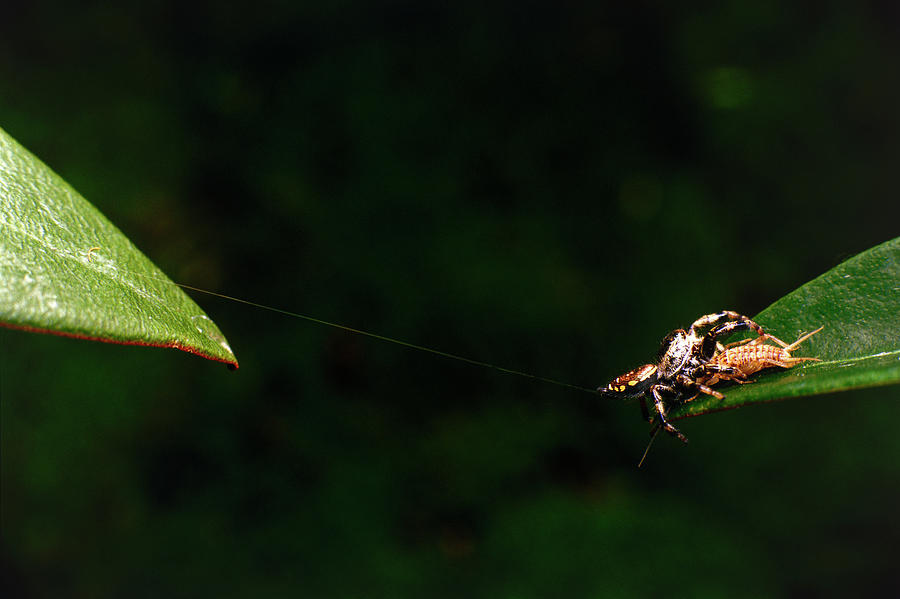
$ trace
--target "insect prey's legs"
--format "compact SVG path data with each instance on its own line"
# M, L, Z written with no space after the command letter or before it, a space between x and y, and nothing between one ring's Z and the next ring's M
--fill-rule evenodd
M824 325L809 333L802 336L793 343L789 345L782 345L786 351L790 352L797 348L802 342L824 329Z
M804 334L793 343L792 344L788 344L773 335L766 333L759 334L759 338L741 341L734 344L729 344L726 348L742 345L746 343L760 344L766 340L770 340L781 346L785 351L789 353L795 349L804 341L824 329L824 325L807 334ZM805 358L796 358L799 360Z
M739 347L748 344L759 344L763 341L768 338L773 338L767 333L762 336L759 336L755 338L750 338L728 344L721 347L718 351L722 351L736 347Z

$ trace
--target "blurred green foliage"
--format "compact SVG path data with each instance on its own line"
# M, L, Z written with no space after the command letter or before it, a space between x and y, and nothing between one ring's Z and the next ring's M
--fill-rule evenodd
M254 6L201 3L22 3L8 9L0 28L0 123L97 206L173 279L543 376L592 387L648 359L666 332L714 309L729 308L750 314L859 251L897 235L896 166L900 160L900 14L888 2L796 4L757 2L710 3L691 10L645 3L270 3ZM898 390L886 387L686 420L689 447L661 437L642 471L634 469L647 438L637 407L460 364L224 301L197 298L230 340L242 364L237 373L178 352L116 347L0 330L0 504L4 597L278 596L340 597L854 596L898 593L895 549L900 541L900 455Z

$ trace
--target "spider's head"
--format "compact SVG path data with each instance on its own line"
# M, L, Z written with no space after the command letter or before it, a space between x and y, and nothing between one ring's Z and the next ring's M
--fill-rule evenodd
M681 328L668 334L662 342L657 357L657 362L659 366L659 376L666 379L673 376L681 370L684 365L696 350L698 340Z
M616 378L608 384L597 389L601 395L607 398L618 399L627 399L636 398L644 395L647 391L657 380L657 366L653 364L647 364L626 373Z

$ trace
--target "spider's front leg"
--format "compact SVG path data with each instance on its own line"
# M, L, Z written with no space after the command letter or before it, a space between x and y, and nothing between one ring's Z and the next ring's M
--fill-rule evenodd
M743 330L753 330L759 337L766 338L771 338L762 328L759 324L743 316L746 320L729 322L715 327L707 333L706 338L718 339L718 337L731 335L732 333Z
M657 384L652 387L652 392L654 399L654 403L658 416L658 422L656 426L651 429L651 436L655 434L657 429L661 428L671 435L676 437L684 443L688 443L688 439L676 428L667 421L666 416L667 411L665 407L665 401L660 390L664 390L675 393L673 388Z
M699 338L699 330L710 326L715 327L707 333L707 337L711 336L714 338L740 330L754 330L760 335L764 334L762 327L754 321L748 317L733 311L726 310L718 313L705 315L696 320L690 327L690 333ZM718 324L726 320L733 321L723 324Z
M712 359L718 353L728 348L717 341L721 337L726 337L738 331L749 330L755 331L760 338L768 337L760 325L748 317L730 311L726 311L721 313L702 317L691 326L691 334L696 335L698 329L713 325L702 338L699 355L706 360ZM728 322L717 324L725 319L732 319Z

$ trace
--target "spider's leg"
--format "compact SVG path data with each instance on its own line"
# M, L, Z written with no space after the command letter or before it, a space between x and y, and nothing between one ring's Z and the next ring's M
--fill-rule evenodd
M746 320L732 321L716 326L707 333L706 337L711 337L715 339L721 336L726 336L738 331L745 330L752 330L757 333L760 337L771 337L771 335L766 334L760 325L746 317L742 317Z
M698 390L705 394L715 397L720 400L725 398L724 394L721 393L705 385L698 383L694 383L694 384Z
M752 381L747 380L747 375L742 371L734 367L718 364L711 364L707 363L702 368L703 372L710 374L716 379L721 380L731 380L740 383L748 383Z
M695 339L702 339L699 349L700 356L707 360L711 359L717 351L722 351L722 346L718 341L719 337L728 335L740 330L753 330L760 336L765 335L763 328L751 319L732 311L725 311L720 313L701 317L691 326L690 333ZM708 326L712 326L702 338L698 336L698 330ZM729 322L722 323L726 318Z
M683 387L696 389L696 390L705 394L710 395L719 399L724 399L725 395L685 375L679 375L678 380Z
M649 422L652 422L652 419L650 415L647 407L646 400L644 396L639 399L639 403L643 419Z
M698 330L710 326L717 325L725 320L737 321L745 323L744 328L749 328L755 330L762 335L762 328L756 323L749 318L736 312L727 310L718 313L705 315L696 320L690 327L690 333L696 337L698 334Z
M723 364L707 362L679 376L678 383L687 388L697 389L695 396L685 401L691 401L701 392L721 399L723 395L709 388L721 381L735 381L742 384L752 382L747 379L746 374L737 368Z
M667 421L666 416L666 409L664 403L664 399L661 394L660 389L672 390L670 388L655 384L652 388L655 404L658 416L658 422L654 430L650 430L653 435L656 428L661 428L671 435L676 437L684 443L688 443L688 439L676 428Z

